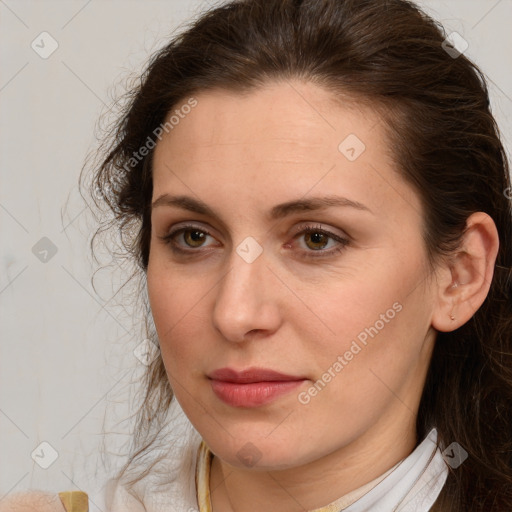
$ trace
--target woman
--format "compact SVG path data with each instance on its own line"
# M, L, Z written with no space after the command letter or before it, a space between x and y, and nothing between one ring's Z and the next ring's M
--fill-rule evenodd
M94 177L95 195L104 199L119 223L127 251L138 263L148 303L148 358L146 390L130 459L111 488L109 510L290 511L364 510L509 511L512 505L511 433L512 227L508 162L492 115L484 76L440 26L411 3L403 0L248 1L230 2L209 11L153 57L115 130L105 157Z

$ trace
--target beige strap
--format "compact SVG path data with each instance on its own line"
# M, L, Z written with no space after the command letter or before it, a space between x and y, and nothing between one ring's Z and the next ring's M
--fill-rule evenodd
M67 512L89 512L88 500L88 496L85 492L79 491L68 491L64 492L60 492L59 496Z

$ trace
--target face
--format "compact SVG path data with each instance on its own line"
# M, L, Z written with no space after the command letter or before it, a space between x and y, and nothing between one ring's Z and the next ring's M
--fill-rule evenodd
M378 446L379 433L388 432L399 435L412 431L434 339L431 321L435 293L429 274L422 232L422 210L418 196L400 177L390 158L383 125L373 110L353 102L335 101L333 95L313 84L298 82L274 83L245 95L219 90L199 93L196 106L159 141L154 154L152 228L147 281L150 303L167 374L176 397L195 428L218 457L232 466L262 468L291 468L358 447Z

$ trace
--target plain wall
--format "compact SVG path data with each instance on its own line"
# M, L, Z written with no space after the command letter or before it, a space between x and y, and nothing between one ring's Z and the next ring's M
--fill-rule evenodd
M81 488L90 494L92 512L104 510L102 492L107 470L101 455L103 431L114 432L108 438L122 450L130 422L124 422L132 382L144 367L132 353L142 340L140 332L132 323L131 312L115 304L123 273L114 279L107 270L97 274L97 291L90 285L94 266L88 245L95 223L77 190L78 178L87 152L94 147L96 122L129 72L138 72L150 53L162 45L174 28L214 2L182 0L160 1L40 1L4 0L0 2L0 161L1 173L0 198L1 254L0 297L0 496L31 488L40 488L55 492ZM470 43L466 53L488 75L493 109L510 155L512 136L511 1L464 0L424 1L420 3L450 31L457 31ZM48 58L42 58L54 42L40 33L47 31L59 46Z

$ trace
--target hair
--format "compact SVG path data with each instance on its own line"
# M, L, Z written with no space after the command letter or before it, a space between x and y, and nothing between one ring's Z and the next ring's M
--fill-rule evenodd
M444 27L408 0L237 0L216 6L200 16L152 56L139 82L129 91L128 100L101 153L101 164L94 169L93 184L96 206L99 193L111 216L109 227L115 226L121 234L125 254L136 263L136 276L144 283L150 251L153 148L144 157L134 157L166 122L171 111L202 91L224 89L242 94L274 82L298 79L321 86L337 97L344 95L371 106L380 113L398 173L415 189L423 205L425 250L432 265L458 250L468 217L474 212L483 211L492 217L499 233L500 245L488 296L471 319L453 332L438 332L418 412L416 434L422 440L435 425L440 448L457 441L469 454L468 459L456 469L449 468L448 478L432 510L470 511L511 510L512 500L512 234L511 183L507 158L491 108L485 76L464 54L450 55L446 48ZM144 379L144 399L138 410L131 456L122 471L141 462L154 447L174 396L160 356L149 366ZM148 328L147 336L159 344L154 329ZM151 312L146 307L146 326Z

